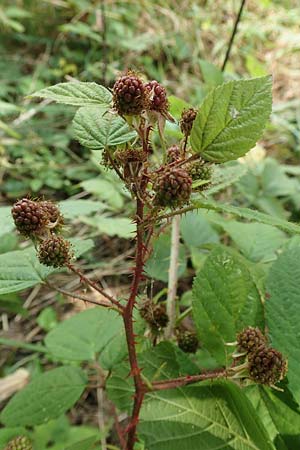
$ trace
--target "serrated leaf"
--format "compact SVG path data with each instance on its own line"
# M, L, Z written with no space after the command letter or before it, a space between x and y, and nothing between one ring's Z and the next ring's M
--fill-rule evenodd
M288 397L285 391L280 393L263 386L256 385L247 388L246 393L263 423L278 450L293 450L299 447L300 441L300 413L298 409L293 409L289 403Z
M20 291L31 287L43 282L48 276L59 270L40 264L37 258L35 248L27 248L29 249L15 251L6 253L0 255L0 295ZM76 256L79 256L93 247L93 240L88 240L70 239L70 242L73 244Z
M251 404L239 387L231 383L217 383L211 386L202 385L162 391L148 395L141 412L138 430L148 450L197 450L201 449L256 450L275 450L267 433L256 414Z
M105 360L107 365L112 366L114 362L122 360L126 353L126 349L124 335L121 318L116 312L102 308L92 308L78 314L63 322L46 335L45 342L47 348L55 358L72 361L94 361L104 351L109 352L109 346L115 344L115 340L119 345L119 349L115 348L115 353L110 361Z
M294 223L286 221L282 219L247 208L234 206L227 204L222 204L210 199L205 199L201 200L194 200L192 207L188 208L189 210L195 209L202 208L228 214L246 219L250 221L254 221L274 226L288 233L300 233L300 226Z
M80 106L101 105L107 108L110 106L112 99L112 95L104 86L89 82L81 82L71 82L61 83L45 88L30 95L30 97L38 97L53 100L59 103L76 106Z
M299 285L300 269L299 263L300 257L300 247L295 247L284 252L272 266L267 279L266 287L268 295L268 299L266 302L266 321L273 346L284 354L288 359L288 373L289 387L298 402L300 402L300 341L299 326L300 304L300 283Z
M194 152L199 153L206 160L220 163L235 159L246 154L255 144L260 137L271 112L272 101L271 90L271 77L261 77L248 80L232 81L223 84L215 88L207 95L202 104L193 125L190 140Z
M139 354L139 362L141 367L143 367L143 378L149 383L156 380L161 380L185 375L198 373L199 369L189 358L187 354L183 353L177 346L170 342L162 342L155 347ZM130 369L127 361L122 364L114 368L112 375L107 382L107 390L109 397L119 409L129 411L133 403L134 387L132 377L128 376Z
M93 150L102 150L110 146L115 146L130 141L136 137L136 132L132 130L122 118L116 115L108 113L104 113L103 109L96 107L85 107L78 110L73 120L73 127L76 139L84 146Z
M255 262L267 262L275 258L275 252L286 242L287 238L283 232L272 226L260 223L242 223L232 220L222 224L223 229L227 232L244 255L249 259ZM248 239L244 239L246 235Z
M51 370L35 377L30 384L20 391L11 399L2 412L0 417L2 422L7 426L31 426L40 424L54 418L58 417L72 407L80 397L87 384L87 380L83 371L77 367L70 367L66 366Z
M198 334L203 346L212 356L218 362L223 365L228 363L226 343L235 341L237 332L248 326L258 326L263 329L263 310L259 293L247 264L242 256L230 249L223 247L217 247L211 252L204 265L195 278L193 285L193 315Z
M239 163L232 165L232 162L230 165L218 166L214 167L211 183L211 187L205 190L205 194L206 196L215 194L235 183L248 171L247 166Z

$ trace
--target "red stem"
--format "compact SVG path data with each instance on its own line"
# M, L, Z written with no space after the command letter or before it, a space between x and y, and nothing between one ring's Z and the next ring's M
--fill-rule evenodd
M226 378L228 373L227 374L227 369L218 369L211 372L206 372L201 374L193 375L189 375L172 379L159 381L154 381L151 386L151 388L148 388L150 392L152 391L156 391L181 387L198 382L207 380L212 379Z
M127 428L128 436L126 450L133 450L134 444L136 440L136 430L138 422L139 414L142 404L145 392L144 385L141 376L141 370L138 365L135 343L135 336L133 326L133 310L139 286L143 272L144 256L144 245L143 238L144 230L143 223L144 205L141 199L137 198L136 214L137 232L136 252L134 273L131 288L131 293L124 311L123 318L125 328L127 343L131 374L133 376L135 388L134 404L130 422Z

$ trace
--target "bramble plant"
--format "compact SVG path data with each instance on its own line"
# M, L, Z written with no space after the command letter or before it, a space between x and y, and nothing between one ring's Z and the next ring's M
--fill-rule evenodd
M80 143L93 150L102 150L101 163L117 174L130 194L135 206L135 257L130 290L126 298L116 298L97 282L86 276L76 264L74 255L83 252L63 237L65 232L63 215L53 201L24 198L14 204L12 211L15 226L22 235L33 240L38 259L31 254L32 266L40 276L32 283L21 285L21 289L44 281L54 269L65 267L80 277L83 284L101 294L101 300L61 290L65 294L99 306L78 314L57 326L47 334L43 350L50 359L62 364L35 377L29 385L11 399L1 414L1 420L8 427L25 427L31 427L59 417L74 405L96 372L100 384L113 406L114 428L118 435L118 448L107 444L107 448L163 450L214 448L271 450L275 448L275 440L279 435L282 449L286 448L281 433L279 414L297 415L284 396L287 391L299 400L299 367L290 338L285 340L285 330L293 330L284 313L284 304L291 305L288 299L289 286L285 279L282 259L297 258L294 247L277 260L269 273L267 287L270 298L266 302L260 269L233 250L217 244L212 250L194 280L192 306L182 312L176 303L176 281L178 240L172 241L170 265L175 265L175 279L169 281L169 290L175 288L175 295L168 296L167 305L164 300L146 295L144 290L145 268L153 250L153 239L172 221L175 230L177 218L190 211L202 209L226 213L281 229L289 233L300 233L297 225L249 209L217 202L209 196L231 184L238 176L219 181L215 174L216 166L226 174L226 163L245 155L261 136L271 111L271 78L267 77L227 82L211 90L198 109L185 107L176 126L182 133L178 142L166 142L165 131L166 121L177 123L170 113L166 89L155 80L148 82L139 74L129 71L116 79L112 92L96 83L73 82L62 83L39 91L34 96L78 107L74 120L75 135ZM79 449L91 449L96 440L85 440ZM265 426L271 416L276 429L269 432ZM127 412L128 419L120 423L117 411ZM263 415L252 405L264 402ZM32 448L9 443L7 449ZM184 320L189 315L194 324L188 329ZM291 365L287 372L287 357Z

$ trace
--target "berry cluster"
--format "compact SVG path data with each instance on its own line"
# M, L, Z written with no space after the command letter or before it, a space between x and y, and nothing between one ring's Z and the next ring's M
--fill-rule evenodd
M38 243L38 257L40 262L48 266L57 267L61 267L70 262L72 255L70 248L70 243L58 235L61 231L64 220L57 205L50 201L34 201L27 198L23 198L15 203L12 208L12 214L17 230L23 235L33 240Z
M169 320L167 315L165 306L162 304L155 304L150 300L146 300L141 306L139 310L141 317L149 324L152 331L155 332L159 331L167 326Z
M247 375L252 381L257 383L272 386L284 378L287 371L287 362L279 351L269 346L266 338L258 328L248 327L237 335L237 348L239 353L238 356L239 360L244 355L246 359ZM245 364L240 366L244 371Z
M31 442L27 437L23 436L19 436L11 440L7 445L4 450L33 450L33 447Z
M185 169L181 168L170 168L167 165L157 176L153 188L156 194L154 200L154 201L157 206L164 207L168 206L172 208L176 208L183 205L189 201L192 190L192 180L188 173Z
M181 330L178 332L177 339L178 345L180 349L186 353L196 353L196 352L199 347L199 341L196 333L191 331L185 330Z

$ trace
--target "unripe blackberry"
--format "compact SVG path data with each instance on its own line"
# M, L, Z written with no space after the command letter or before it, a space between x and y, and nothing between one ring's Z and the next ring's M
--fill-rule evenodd
M210 181L212 177L213 170L211 165L206 163L202 160L198 160L200 161L194 161L190 163L187 167L187 170L192 179L196 184L196 186L192 188L197 191L201 191L207 189L210 185ZM205 183L201 184L200 181L205 181ZM197 182L199 182L199 185L197 185Z
M53 228L63 224L63 216L62 216L58 207L56 204L50 201L43 201L39 203L41 207L44 211L47 216L47 225L49 228Z
M189 331L180 331L177 337L177 340L179 348L183 351L187 353L195 353L197 350L199 346L199 341L197 336L196 333Z
M183 134L187 137L191 134L193 123L197 115L197 110L193 108L183 110L181 115L180 124L180 128Z
M26 437L24 436L20 436L11 440L7 445L4 450L32 450L33 448L31 441Z
M33 201L27 198L22 199L14 204L11 211L17 230L22 234L28 237L41 232L45 226L48 220L47 212L41 207L41 203Z
M249 375L251 379L257 383L269 385L273 385L278 382L284 378L287 372L287 361L285 360L280 352L273 348L269 348L263 344L252 352L249 353L248 358L248 365Z
M157 175L154 183L153 188L156 193L154 201L157 206L164 207L168 206L171 208L175 208L180 206L188 202L191 194L192 188L192 180L187 171L181 168L168 168Z
M113 105L114 107L120 115L138 115L145 109L146 103L146 98L145 91L142 80L133 73L129 72L125 75L120 77L115 83L113 89Z
M247 353L255 351L255 349L261 346L262 345L266 345L267 341L266 338L258 328L251 327L247 327L247 328L240 332L237 336L238 347L237 347L239 352Z
M140 314L143 319L154 329L158 329L165 328L167 325L169 320L167 315L165 306L161 304L154 304L149 300L144 303L140 309Z
M155 80L152 80L152 81L145 83L144 86L145 91L148 93L149 99L149 104L148 109L153 110L161 112L167 111L169 106L168 102L167 95L165 88L159 83Z
M180 148L178 145L174 145L170 147L169 147L167 151L167 163L171 163L177 161L181 159Z
M62 267L68 263L69 263L72 258L73 254L70 250L70 243L61 237L53 235L42 242L39 247L38 256L39 261L44 265L57 268L58 267Z

